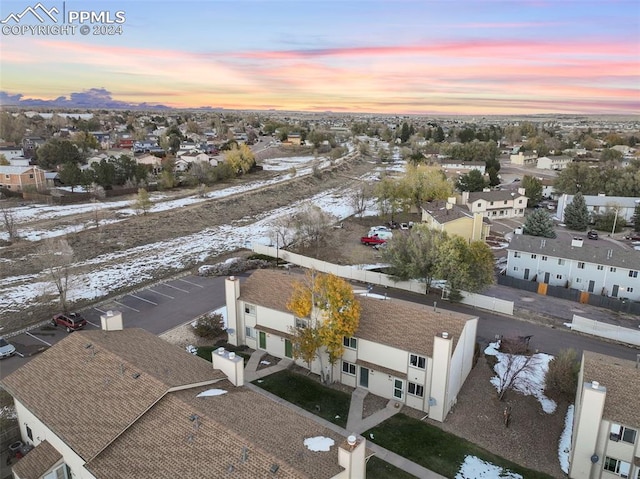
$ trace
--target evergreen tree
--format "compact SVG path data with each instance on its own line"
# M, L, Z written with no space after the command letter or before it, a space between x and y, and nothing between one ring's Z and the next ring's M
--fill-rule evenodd
M636 205L634 209L633 222L633 231L638 232L640 232L640 205Z
M582 193L577 192L572 201L565 207L564 216L564 222L569 229L577 231L584 231L588 228L589 222L589 213Z
M556 238L553 221L550 215L546 210L540 209L536 209L530 214L526 218L524 226L524 233L528 235L545 237L550 238Z
M528 206L532 207L538 204L542 199L542 193L543 189L542 182L538 179L529 175L525 175L522 180L522 185L525 189L525 195L529 198Z
M474 192L483 191L484 188L487 187L488 183L485 179L480 171L475 168L468 173L460 177L456 183L456 188L461 191L465 191Z

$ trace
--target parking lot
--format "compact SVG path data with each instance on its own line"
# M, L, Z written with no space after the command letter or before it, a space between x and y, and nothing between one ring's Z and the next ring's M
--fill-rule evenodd
M122 311L125 328L141 328L156 334L160 334L179 325L183 324L207 312L224 306L224 277L203 277L190 275L162 282L138 291L105 301L91 308L80 311L88 323L85 330L100 329L101 325L100 316L111 310ZM30 357L41 352L71 334L61 327L56 328L48 324L6 339L16 347L16 354L12 357L0 361L0 378L4 377L29 361Z

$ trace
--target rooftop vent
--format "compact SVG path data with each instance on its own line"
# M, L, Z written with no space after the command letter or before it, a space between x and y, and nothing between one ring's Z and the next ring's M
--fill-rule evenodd
M279 465L277 464L272 464L269 470L270 472L274 474L278 472L279 468Z
M355 446L357 441L357 439L355 435L351 435L347 437L347 443L351 446Z
M571 242L571 246L574 247L582 247L583 245L583 239L579 237L574 237Z
M442 334L442 338L447 339L449 337L449 333L447 332L443 332Z
M592 389L597 389L595 390L599 389L599 382L597 381L592 381Z
M140 377L140 373L136 372L137 373L133 373L132 376L134 379L138 379Z

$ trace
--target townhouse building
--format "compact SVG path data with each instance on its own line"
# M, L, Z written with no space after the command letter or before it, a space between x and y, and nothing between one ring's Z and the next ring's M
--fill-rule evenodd
M632 222L635 212L635 207L640 205L640 198L633 197L609 196L603 195L583 195L588 210L591 215L601 214L609 212L615 212L621 218L628 222ZM557 217L564 222L564 212L567 205L573 202L574 195L562 194L558 200Z
M638 361L634 362L584 350L579 374L572 432L569 477L573 479L616 479L620 478L640 479L640 408L637 401L640 396L640 370Z
M422 306L400 300L378 299L358 295L361 306L361 315L358 330L353 337L343 338L345 349L340 361L330 367L327 357L317 358L309 365L312 372L322 374L350 387L362 387L374 394L425 412L431 419L444 421L472 367L478 317ZM309 318L298 318L287 309L286 304L293 291L295 282L305 280L303 275L271 270L257 270L240 286L239 278L227 277L225 290L230 343L264 351L278 358L293 358L292 328L306 326ZM310 368L304 361L295 360L300 367Z
M465 205L471 213L479 213L490 220L495 219L501 219L517 217L523 217L528 203L528 199L525 195L525 188L518 188L517 191L499 190L494 190L486 189L481 192L462 192L461 197L461 204Z
M636 251L624 248L602 241L586 241L581 238L574 238L570 240L545 238L525 235L515 235L508 246L506 276L557 286L567 287L594 294L635 301L640 301L640 254Z
M123 327L122 314L108 311L102 318L102 329L74 332L6 377L1 385L13 396L23 441L30 450L11 468L15 479L39 478L114 479L168 477L199 479L232 477L255 478L360 479L366 477L366 440L359 436L344 436L243 385L243 359L231 352L214 351L212 364L142 329ZM310 447L305 442L317 437L332 445L322 450Z
M23 191L27 188L32 187L38 190L45 188L46 184L45 171L35 166L4 166L0 165L0 188L4 188L15 192L19 192Z
M444 231L451 235L452 233L462 237L468 241L484 241L490 233L490 224L487 218L480 213L471 213L466 207L460 206L455 204L455 198L450 198L447 200L436 200L423 204L421 208L421 221L431 229L439 231Z

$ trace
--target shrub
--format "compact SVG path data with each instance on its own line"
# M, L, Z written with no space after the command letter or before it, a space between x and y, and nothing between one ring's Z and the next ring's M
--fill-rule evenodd
M572 349L566 349L560 351L558 355L550 361L547 373L545 379L546 382L545 393L552 397L558 397L571 402L575 399L580 364L576 350Z
M193 326L194 332L197 336L206 339L214 339L220 336L224 333L224 317L219 313L208 313L197 320L195 325Z

